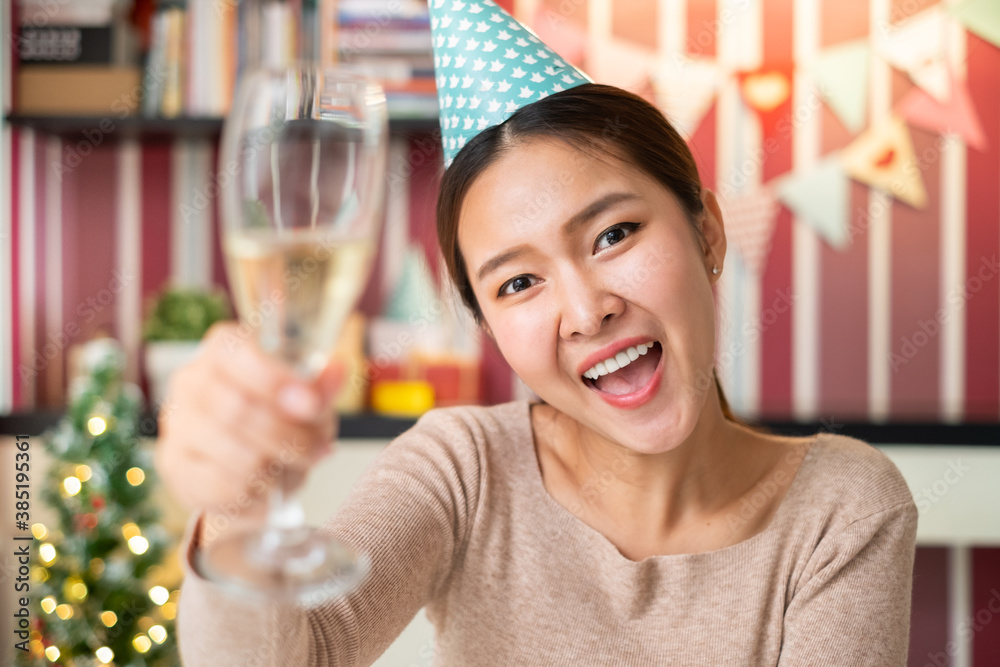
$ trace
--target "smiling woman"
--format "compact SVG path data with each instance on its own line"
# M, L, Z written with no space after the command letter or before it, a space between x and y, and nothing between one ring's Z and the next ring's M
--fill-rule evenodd
M283 404L289 379L264 363L252 347L240 348L241 363L220 364L222 343L211 344L181 384L163 443L166 479L201 500L205 513L193 526L186 547L188 574L181 597L181 647L189 663L367 665L372 664L422 607L436 628L435 664L452 666L521 665L905 665L917 512L904 479L886 456L862 442L833 434L787 439L749 427L731 414L715 374L716 319L713 290L726 256L725 224L713 193L702 187L693 157L681 137L655 107L626 91L589 83L487 1L456 2L437 21L487 35L463 41L439 34L437 57L442 72L461 59L478 72L487 62L461 52L501 41L527 49L510 78L551 83L552 94L536 94L526 84L517 96L530 101L493 119L477 110L508 108L472 93L475 77L438 76L447 164L437 209L439 240L448 270L465 303L523 381L542 400L433 410L387 448L323 528L371 557L371 576L344 598L301 608L232 600L196 573L200 544L212 535L218 505L239 496L244 473L259 468L269 455L211 454L224 493L193 486L199 464L181 460L185 448L203 455L204 430L228 442L270 434L321 439L316 412ZM239 403L230 384L241 384L254 396ZM212 409L213 403L238 405L225 418ZM222 374L240 367L239 379L215 377ZM490 71L504 70L505 60L494 60ZM482 77L480 92L495 83Z
M590 293L578 278L587 273L590 283L602 282L614 293L644 292L647 298L665 293L665 285L711 307L711 295L705 281L694 281L687 259L702 263L710 283L718 277L725 254L725 237L714 195L702 189L695 162L682 138L655 108L621 89L591 84L575 87L520 109L502 124L482 131L463 148L445 174L438 202L438 235L446 265L465 303L481 323L485 312L517 317L519 326L490 329L492 317L486 317L486 328L501 336L509 330L535 339L538 317L526 323L524 307L512 312L503 298L517 296L516 304L541 290L529 312L556 312L551 301L558 289L571 293L573 301L583 308L582 297ZM608 340L612 347L585 367L580 378L593 367L596 375L588 385L602 390L606 384L617 390L602 392L607 400L634 407L652 391L636 397L616 380L629 346ZM514 269L551 260L544 251L563 247L582 258L577 276L566 271L546 277ZM694 395L709 387L704 378L712 378L724 417L734 420L714 372L711 348L700 357L695 374L685 386ZM702 308L700 340L714 346L714 316ZM662 356L662 343L654 336L646 336L654 351L630 375ZM497 341L517 373L534 388L502 341ZM470 281L467 263L477 267ZM476 221L474 226L458 224L461 219ZM536 360L526 361L531 368L541 369ZM560 326L573 326L573 319L565 319ZM571 348L594 346L571 342ZM544 236L548 227L559 234ZM639 242L639 251L627 250Z

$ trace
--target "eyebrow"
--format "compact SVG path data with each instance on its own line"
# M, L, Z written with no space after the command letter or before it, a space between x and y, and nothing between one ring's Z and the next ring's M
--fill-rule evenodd
M574 234L578 229L606 211L606 210L624 202L641 199L637 194L626 192L612 192L594 201L568 219L562 226L561 231L562 236L568 237ZM521 244L497 254L482 264L476 273L477 280L482 281L484 277L495 271L503 265L523 255L531 248L527 244Z

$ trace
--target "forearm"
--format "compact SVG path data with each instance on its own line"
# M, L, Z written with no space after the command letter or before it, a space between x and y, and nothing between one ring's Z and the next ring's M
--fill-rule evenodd
M204 579L197 571L198 554L220 534L218 518L206 515L197 520L189 527L182 549L182 558L186 575L181 590L178 631L180 653L185 665L217 667L221 664L237 664L250 666L295 665L309 665L310 641L309 626L305 610L297 606L235 595Z
M257 603L225 593L216 586L205 581L189 577L182 586L178 622L178 637L180 654L184 665L190 667L218 667L229 663L249 667L269 667L283 665L310 665L309 628L305 611L294 606L271 603Z

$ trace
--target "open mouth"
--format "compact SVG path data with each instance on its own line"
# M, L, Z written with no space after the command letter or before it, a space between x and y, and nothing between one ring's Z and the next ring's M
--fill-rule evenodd
M654 378L662 356L662 347L657 341L631 346L596 364L585 372L582 379L587 386L611 397L624 397L637 394L648 388Z

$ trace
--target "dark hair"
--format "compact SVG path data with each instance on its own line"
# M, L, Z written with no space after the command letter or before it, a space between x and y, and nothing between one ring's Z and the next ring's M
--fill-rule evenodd
M502 123L480 132L461 149L443 175L437 206L437 228L439 243L447 269L465 304L479 322L482 314L472 288L458 242L459 216L465 195L478 176L520 141L536 138L556 139L585 150L596 150L616 157L636 167L672 192L689 219L695 237L704 245L700 222L704 208L701 196L702 186L695 161L685 141L657 108L636 95L612 86L597 84L584 84L552 95L520 108ZM731 420L735 419L713 369L713 376L724 415Z

